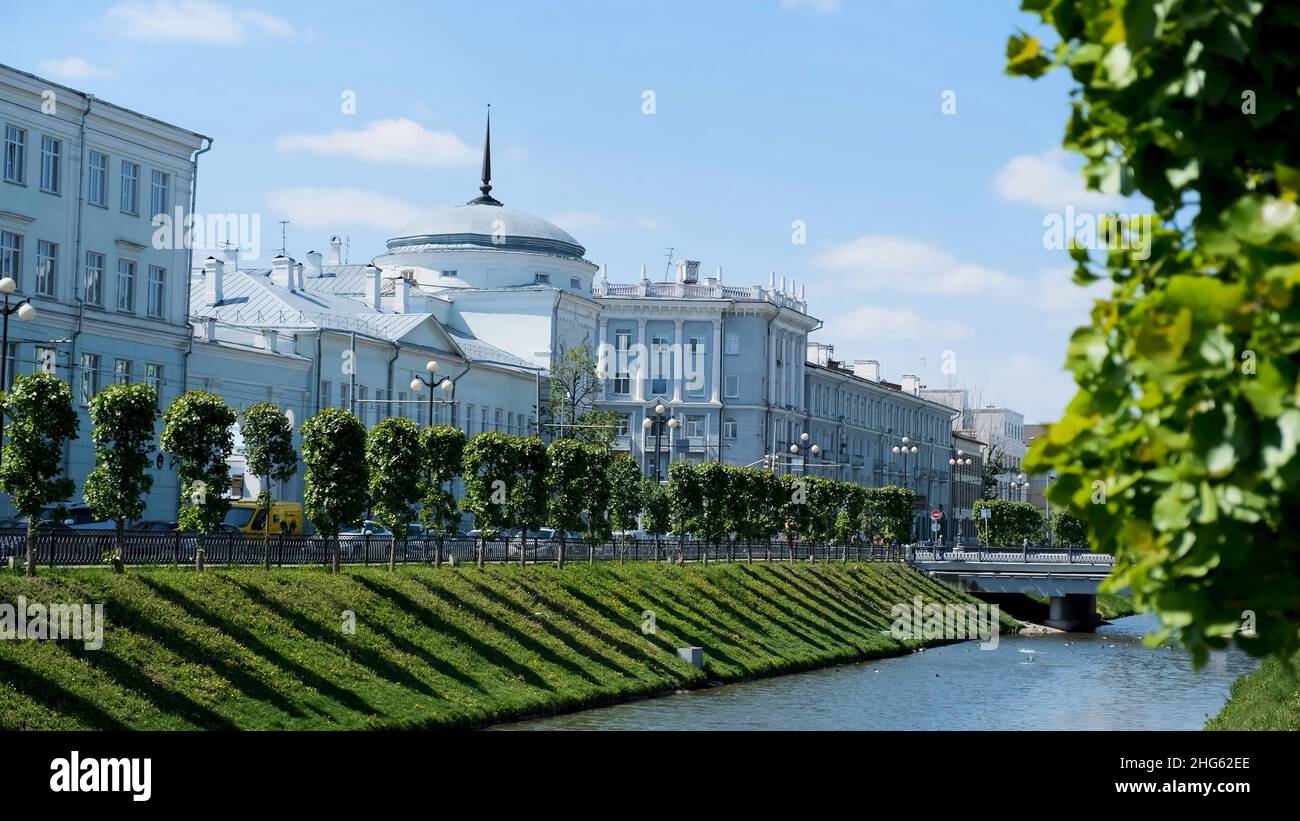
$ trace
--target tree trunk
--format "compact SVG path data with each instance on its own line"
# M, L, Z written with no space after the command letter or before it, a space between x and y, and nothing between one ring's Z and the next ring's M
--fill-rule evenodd
M338 575L340 571L340 542L336 533L331 539L332 551L332 574Z
M562 569L564 565L566 548L566 535L562 530L558 547L556 560L558 569Z
M390 536L389 557L388 568L391 572L395 570L396 535Z
M35 515L29 518L26 536L26 551L25 576L32 577L35 575L36 548L37 538L36 523L37 519Z
M766 541L766 561L771 562L772 560L772 547L771 536L769 535Z
M753 549L752 538L748 538L746 541L746 555L747 563L752 564L753 560Z
M594 565L594 540L588 538L588 551L589 565Z
M435 568L441 568L443 553L444 536L440 531L436 538L435 551Z
M477 567L481 569L484 567L486 547L486 539L480 538L475 540L476 562Z
M123 520L119 519L115 523L115 552L112 562L114 574L120 574L124 572L125 524Z

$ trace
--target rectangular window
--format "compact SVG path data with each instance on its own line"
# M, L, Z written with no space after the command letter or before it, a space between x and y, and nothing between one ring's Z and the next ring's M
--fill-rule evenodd
M615 336L616 357L613 384L613 393L620 395L629 395L631 390L628 356L631 336L629 331L618 331Z
M114 382L117 384L130 384L132 373L132 364L131 360L119 359L114 359Z
M107 207L108 181L107 177L109 162L107 155L91 151L89 155L88 166L88 203L102 207Z
M102 284L104 273L105 259L104 255L96 252L87 252L86 257L85 280L85 298L88 304L102 307Z
M705 435L704 431L705 421L703 415L689 415L686 417L685 430L685 435L689 438L700 438Z
M320 384L320 394L324 407L330 407L332 400L331 396L332 390L332 382L328 380L322 380Z
M0 231L0 277L8 277L14 279L20 291L22 287L22 235L6 231Z
M47 241L38 241L36 292L39 295L51 297L55 296L58 255L58 245Z
M580 278L576 277L572 277L570 283L570 288L577 290L581 288L581 282Z
M146 383L152 387L161 399L163 387L163 365L155 363L146 363L145 376Z
M734 374L729 374L724 377L725 398L738 398L739 394L739 376Z
M99 389L99 378L100 356L96 354L83 353L81 357L80 390L80 400L83 405L89 404L90 400L96 395Z
M365 386L356 386L357 416L364 424L368 423L371 417L371 405L366 401L368 397L368 388Z
M671 372L671 350L667 337L652 337L651 348L651 393L658 395L666 394L668 389L668 376Z
M480 432L488 432L488 407L485 406L480 409Z
M41 143L41 173L40 186L41 190L50 193L57 194L61 193L61 141L48 136L43 136Z
M6 124L5 129L4 162L4 181L26 185L25 168L26 131L18 127Z
M120 210L124 213L138 216L140 166L124 160L121 163L121 183Z
M494 409L494 431L500 432L502 425L502 410L498 408L499 409Z
M119 259L118 263L117 284L117 311L134 312L134 288L136 276L136 264L133 260Z
M340 382L339 389L339 407L350 410L351 408L351 402L350 383L344 382Z
M408 395L406 392L399 392L398 395L399 402L397 406L401 415L405 417L410 417L411 415L409 407L407 403Z
M629 436L631 424L631 414L622 413L617 415L616 420L616 436Z
M466 434L473 434L475 418L475 405L472 404L467 405L466 420Z
M151 215L166 214L168 209L168 195L170 179L170 175L154 169L151 174Z
M165 301L165 282L166 272L164 268L157 266L149 266L148 272L147 295L147 316L159 318L164 317Z
M540 284L548 284L550 281L550 274L546 273L537 272L535 275L535 283Z
M737 438L737 422L733 419L726 419L723 423L723 439L733 440Z
M734 334L727 334L725 341L725 354L730 355L738 355L740 352L740 341L738 336Z
M439 272L441 277L449 278L453 278L457 276L457 270L443 270Z
M12 388L13 381L17 374L17 366L18 346L18 342L11 342L6 345L4 353L5 359L6 380L7 384L3 386L3 390L8 390Z

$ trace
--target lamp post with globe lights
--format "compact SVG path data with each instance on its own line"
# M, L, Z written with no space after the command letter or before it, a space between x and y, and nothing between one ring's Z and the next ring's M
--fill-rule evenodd
M789 450L792 455L801 455L801 474L806 476L808 455L810 453L815 457L820 455L821 449L819 445L814 443L809 445L810 436L806 431L799 436L800 443L791 444Z
M444 378L439 381L437 375L439 364L436 360L430 360L426 362L425 369L429 375L428 378L417 375L412 379L409 385L414 394L419 394L425 386L430 388L428 403L428 426L432 426L434 422L434 406L438 402L433 389L437 387L449 394L449 398L441 401L452 405L452 426L456 425L455 412L455 381L450 378Z
M663 403L657 403L652 410L653 415L647 414L642 424L644 430L648 432L653 428L655 432L655 444L654 465L656 481L663 482L661 467L663 431L666 423L668 428L675 430L679 427L680 423L671 413L671 408Z
M951 544L956 548L960 538L960 523L955 514L956 509L955 500L957 479L960 467L970 467L973 463L971 457L955 451L948 461L950 468L950 499L949 506L953 521Z
M8 333L10 316L16 313L20 320L31 321L36 318L37 312L29 296L11 306L11 297L17 289L17 282L12 277L5 277L0 280L0 292L3 296L3 311L2 330L0 342L0 390L8 390ZM0 412L0 446L3 446L4 415Z

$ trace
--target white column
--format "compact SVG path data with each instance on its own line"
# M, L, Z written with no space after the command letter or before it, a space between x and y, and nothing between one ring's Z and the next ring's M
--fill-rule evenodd
M602 390L608 390L611 376L609 358L607 354L608 320L605 316L601 316L598 323L597 351L598 373L602 374Z
M681 389L684 376L684 364L685 356L682 339L684 320L677 318L674 322L674 353L672 365L673 369L673 393L672 400L675 404L682 402L682 394Z
M770 330L767 342L768 365L767 394L767 400L770 405L776 405L776 336L774 332Z
M713 319L713 350L712 387L712 402L716 403L720 402L720 383L722 376L722 363L725 352L723 346L721 317Z
M634 400L643 402L645 398L644 378L645 374L647 353L646 342L646 318L637 319L638 327L638 346L637 367L631 370L630 376L634 381Z

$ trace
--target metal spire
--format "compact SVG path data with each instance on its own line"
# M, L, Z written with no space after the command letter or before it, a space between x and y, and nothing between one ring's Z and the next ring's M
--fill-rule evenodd
M481 177L482 185L480 186L481 196L468 202L469 205L481 205L502 206L502 203L490 195L492 187L490 183L491 176L490 141L490 104L488 104L488 112Z

